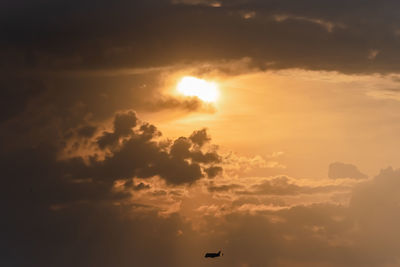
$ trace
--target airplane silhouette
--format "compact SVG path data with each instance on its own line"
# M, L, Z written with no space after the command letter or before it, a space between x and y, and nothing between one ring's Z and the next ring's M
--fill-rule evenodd
M218 253L206 253L204 257L207 258L213 258L223 256L223 252L221 255L221 251L218 251Z

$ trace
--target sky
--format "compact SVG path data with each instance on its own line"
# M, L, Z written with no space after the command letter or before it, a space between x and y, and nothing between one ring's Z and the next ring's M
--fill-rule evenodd
M2 0L0 4L0 190L0 265L14 267L126 267L130 266L313 267L400 267L400 160L399 155L400 135L400 22L398 1L344 0L148 0L144 1L36 0ZM204 258L205 253L222 251L223 256L214 259Z

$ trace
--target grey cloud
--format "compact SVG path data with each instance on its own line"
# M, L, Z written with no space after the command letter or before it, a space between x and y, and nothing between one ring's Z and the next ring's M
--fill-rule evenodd
M95 265L103 267L112 266L152 265L157 266L164 264L175 266L175 260L171 255L174 249L167 251L162 247L175 241L176 234L184 225L176 214L164 219L157 218L157 206L131 203L124 205L133 195L148 191L150 185L143 182L129 184L129 179L135 176L146 177L158 175L168 183L168 187L193 183L204 176L204 170L209 164L191 163L178 155L173 157L170 153L171 144L154 141L161 134L154 125L138 121L135 113L130 111L121 112L113 102L121 101L122 109L126 109L124 98L128 98L126 102L133 100L130 90L122 91L116 90L94 89L70 91L52 91L46 88L23 95L11 92L2 94L8 98L1 100L12 103L15 98L22 97L15 110L7 114L0 124L0 167L3 185L0 189L2 220L0 224L5 233L0 240L0 254L2 264L9 266L81 266ZM68 141L78 135L82 142L92 143L97 149L96 137L112 114L116 114L113 120L112 130L100 133L102 137L111 136L113 147L104 159L93 153L86 161L80 156L59 158ZM121 192L114 192L112 189L117 179L126 179L128 189ZM165 251L159 258L147 259L153 249ZM151 212L140 219L132 211L143 210ZM160 226L160 232L149 235L148 229ZM160 236L165 237L165 242L156 239ZM198 147L187 138L193 147ZM180 194L175 192L176 198Z
M354 190L350 206L329 204L304 205L278 210L264 210L251 212L252 205L245 209L230 211L229 204L223 207L223 216L211 213L201 214L200 228L197 218L183 217L177 213L161 217L157 215L157 206L126 202L128 196L111 194L109 179L102 180L103 169L96 174L80 159L76 158L66 161L56 161L53 148L38 147L6 154L0 153L2 174L4 178L0 205L4 216L0 224L5 231L0 241L2 262L11 266L79 266L95 265L100 267L119 266L192 266L199 267L204 265L203 253L208 250L222 249L225 255L218 263L222 266L317 266L374 267L397 262L400 245L398 236L399 210L400 171L387 168L371 181L362 181ZM271 192L271 185L275 185L279 191L291 193L298 189L289 186L290 178L280 177L275 182L256 184L254 188ZM263 201L251 195L239 198L231 203L236 209L247 204L264 205ZM207 188L214 193L240 189L240 184L219 184L215 182ZM117 161L134 146L129 145L130 140L121 145L121 155L115 154L104 162ZM131 139L138 141L143 133L140 123L132 128ZM168 189L158 189L153 192L153 197L165 197ZM137 189L133 193L143 192L147 186L131 182ZM284 207L285 203L278 200L269 200L275 205ZM190 153L177 153L174 157L190 157ZM93 176L91 182L76 178L80 177ZM114 165L115 174L120 171L119 165ZM175 195L180 201L188 196ZM151 141L144 137L141 144ZM137 164L135 159L127 162ZM111 181L118 177L112 176Z
M66 75L57 73L43 74L34 73L28 74L17 71L9 75L5 73L0 74L1 107L0 123L6 123L12 119L14 120L8 124L20 129L25 127L29 129L33 127L44 128L51 123L59 123L64 135L74 128L79 131L78 127L83 127L106 120L115 113L121 110L128 110L133 109L139 112L158 112L166 110L177 110L181 114L193 112L213 112L213 108L202 104L198 98L178 98L171 96L165 96L161 91L163 87L159 72L136 74L130 74L118 73L114 75L97 74L93 75ZM29 125L42 123L44 126Z
M219 224L213 219L212 215L207 219L208 227L205 231L216 231L210 243L218 243L224 240L229 240L224 247L225 255L231 255L225 259L225 266L239 266L243 265L256 266L395 266L399 260L397 252L400 246L398 237L399 209L398 205L400 185L400 171L389 168L384 170L372 180L359 183L352 192L352 200L349 206L332 204L322 204L302 205L280 210L259 210L252 213L248 210L264 203L257 199L242 199L239 205L254 204L246 209L235 212L227 212ZM229 187L221 187L221 190L230 190ZM265 251L269 252L266 256Z
M100 148L103 149L109 146L113 146L117 145L121 137L125 137L131 135L133 132L132 128L137 125L137 120L136 113L132 111L127 112L129 113L121 113L116 115L114 120L113 127L113 132L105 132L96 140Z
M333 70L349 73L383 73L399 71L396 62L400 55L397 48L398 37L395 33L400 27L400 22L396 12L400 4L393 0L380 1L348 1L342 0L329 3L312 0L297 2L293 0L277 1L220 1L221 7L216 8L211 5L195 5L175 4L170 1L155 0L143 2L114 1L111 5L108 1L98 1L95 8L90 1L69 2L57 1L36 3L24 2L27 7L21 17L20 7L9 1L2 1L1 10L8 10L2 17L4 36L1 43L2 69L81 69L149 67L174 64L178 62L199 62L249 57L254 59L261 68L285 68L292 67L323 70ZM256 11L257 15L250 20L243 19L241 15L244 10ZM372 48L381 51L374 60L369 60L368 55ZM291 19L277 21L275 17L283 14Z
M214 178L221 173L222 173L223 169L222 167L218 166L212 166L210 167L205 169L205 173L206 172L208 177L210 178Z
M352 164L348 164L340 162L334 162L329 165L328 176L328 177L332 179L347 178L360 179L364 179L368 177L368 176L360 172L356 166Z
M152 100L144 106L144 110L149 111L154 111L152 112L160 111L165 109L169 109L173 110L175 109L187 111L199 111L209 113L215 112L215 108L211 104L207 104L203 102L199 99L194 97L186 98L178 98L167 96L157 96Z
M115 134L119 137L127 136L132 133L132 128L134 128L137 124L137 118L136 113L132 111L128 111L127 113L123 113L117 114L116 115L114 119L114 134Z
M83 126L78 129L77 132L80 136L88 138L93 137L97 129L97 127L88 125L87 126Z
M143 184L145 183L141 182L137 184L134 183L133 179L126 179L128 180L124 183L124 187L127 188L131 188L135 191L146 190L151 188L152 187L148 184Z
M203 153L203 152L199 150L196 150L191 153L191 157L194 162L204 163L206 164L213 163L217 163L221 162L220 156L219 156L217 152L209 152Z
M206 129L204 129L197 131L193 132L191 136L189 137L193 143L194 143L200 146L201 147L206 143L210 141L211 139L208 135Z
M0 123L5 120L9 119L21 113L24 109L29 103L31 99L39 96L45 89L45 85L41 82L35 79L27 79L7 78L5 77L2 79L0 74Z
M190 184L203 177L202 169L209 164L219 163L219 155L215 152L203 152L195 148L195 144L188 138L184 137L180 137L173 142L169 148L153 140L154 137L158 137L159 133L154 125L144 124L137 130L133 128L136 126L137 120L135 113L130 112L117 114L114 120L114 132L105 132L98 140L98 144L101 149L111 146L112 154L106 156L104 160L100 160L92 158L89 166L82 175L91 175L108 180L125 179L133 177L147 178L153 176L158 175L165 179L167 183L177 185L190 183ZM192 162L188 162L189 158Z

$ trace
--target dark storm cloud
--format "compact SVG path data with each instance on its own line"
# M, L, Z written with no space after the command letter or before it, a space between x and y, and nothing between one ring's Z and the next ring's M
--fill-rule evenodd
M129 111L128 112L116 114L114 119L112 132L103 132L101 136L97 138L97 144L101 150L109 150L104 159L101 160L94 156L90 158L89 166L80 168L83 173L78 172L72 175L81 178L85 178L96 177L105 181L112 182L118 179L127 179L131 177L147 178L158 175L168 183L173 185L190 184L203 177L203 166L221 162L217 152L204 152L198 149L195 145L189 138L183 137L178 138L169 146L162 142L155 141L161 134L154 125L146 123L135 129L138 120L135 112Z
M360 179L364 179L368 177L368 176L360 172L356 166L352 164L348 164L340 162L334 162L329 165L328 176L329 178L334 179L347 178Z
M84 92L81 96L76 95L70 99L66 98L58 106L56 94L45 94L40 101L35 96L31 98L36 100L18 114L11 117L0 125L2 174L5 179L7 191L4 196L25 199L24 193L39 195L41 200L48 205L60 203L68 203L85 200L121 198L129 195L113 195L110 190L117 179L129 179L133 177L145 178L158 175L170 185L191 184L204 177L207 168L220 161L219 156L215 151L200 151L197 145L188 138L184 137L179 138L171 144L155 140L162 135L154 125L139 121L134 111L118 112L113 119L112 130L102 132L99 137L94 135L95 130L101 127L102 122L92 116L87 117L85 109ZM78 144L72 148L79 155L80 146L86 144L89 156L86 162L82 156L68 156L62 160L60 157L69 142ZM105 151L106 155L103 159L94 153ZM182 139L186 146L179 148ZM81 103L76 105L75 99L79 99ZM85 142L81 139L75 138L85 138Z
M296 67L314 69L335 70L345 72L381 72L398 71L398 52L400 20L395 11L400 7L398 1L349 1L343 0L331 2L314 0L300 1L291 0L279 1L214 1L222 6L217 7L208 1L195 1L195 6L189 1L110 1L65 1L59 0L34 2L28 1L17 2L3 1L0 6L2 31L0 42L3 69L46 69L147 67L174 64L178 62L204 61L250 57L259 63L260 67L266 67L265 63L273 63L270 68Z
M145 178L157 175L171 187L192 184L206 175L204 169L216 162L194 162L192 154L207 156L208 151L201 152L196 144L186 137L190 145L187 149L189 156L182 154L171 154L172 143L156 141L161 134L154 125L140 121L134 111L118 111L117 99L121 100L121 106L125 106L123 94L117 97L118 90L91 90L55 91L48 89L29 91L22 86L20 91L3 92L4 104L16 104L0 123L0 166L2 181L0 192L2 219L0 223L3 233L0 243L1 264L7 266L85 266L93 264L97 266L131 266L133 254L137 263L143 260L141 266L167 264L174 266L173 259L169 262L163 257L147 261L145 255L157 247L142 244L152 239L144 228L151 226L161 227L159 235L175 238L181 219L158 219L156 214L138 220L135 216L127 223L126 218L135 210L158 210L153 206L131 203L127 206L116 208L113 203L127 200L134 194L149 190L152 186L143 182L129 184L133 177ZM113 192L113 185L118 178L126 181L125 191ZM69 142L76 143L74 156L63 155ZM89 155L85 160L80 149L84 144ZM108 119L112 119L111 130L102 131L107 125ZM141 241L131 242L124 238L131 236L135 240L141 235ZM95 154L106 152L104 159ZM27 83L26 88L30 85L35 87L36 83ZM130 97L129 91L123 91ZM165 239L166 244L172 241ZM16 81L13 86L20 84ZM130 248L126 247L128 241Z
M53 204L80 201L108 199L125 197L128 195L113 195L110 190L115 179L127 179L135 176L146 177L160 175L170 184L183 184L192 183L204 176L203 167L215 163L212 159L205 161L189 162L194 156L208 159L209 153L217 160L219 156L214 152L204 152L194 149L196 145L186 138L193 147L188 147L189 157L171 154L169 145L153 141L161 134L154 125L138 121L136 113L129 111L116 113L112 131L104 131L100 136L96 135L96 129L102 128L105 120L113 115L118 106L112 103L117 91L99 90L54 91L46 89L20 95L20 91L6 91L13 93L7 94L3 93L5 106L15 102L15 110L7 114L0 126L1 164L2 176L5 180L4 193L3 197L14 199L6 201L24 201L33 195L48 206ZM110 151L102 161L91 151L97 148ZM70 142L74 144L71 149L75 156L62 155ZM89 150L89 162L78 156L82 151L78 149ZM107 101L102 106L101 102L104 97ZM17 97L21 97L18 103L14 101ZM59 159L61 154L65 160ZM123 101L123 96L117 96Z

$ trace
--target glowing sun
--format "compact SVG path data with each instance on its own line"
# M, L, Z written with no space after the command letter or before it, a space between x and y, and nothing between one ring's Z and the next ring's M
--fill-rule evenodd
M219 96L219 92L217 84L214 82L209 82L205 80L188 76L184 76L180 81L177 86L177 91L186 96L195 96L203 101L208 102L216 102Z

